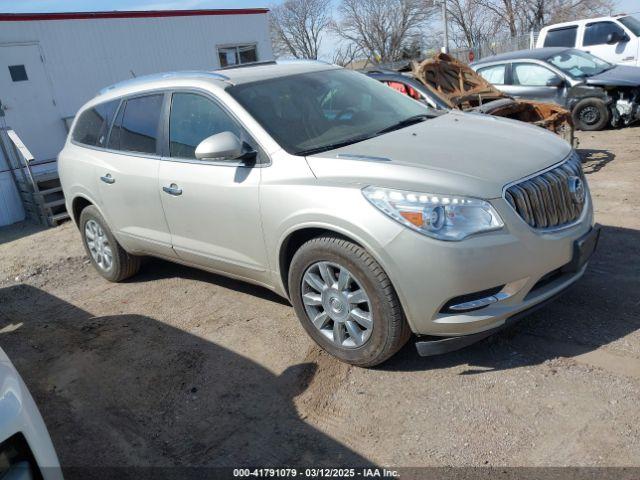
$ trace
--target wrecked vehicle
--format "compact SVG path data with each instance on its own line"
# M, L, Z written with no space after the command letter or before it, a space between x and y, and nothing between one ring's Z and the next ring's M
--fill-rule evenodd
M396 72L383 70L369 70L368 75L413 98L424 102L435 108L453 108L468 111L475 111L496 116L509 118L531 123L556 133L572 145L574 141L574 129L570 112L555 104L524 100L516 100L499 90L469 67L446 54L442 53L419 63L414 62Z
M640 67L614 65L586 52L570 48L555 47L530 50L523 50L486 58L471 65L480 75L497 86L502 91L514 97L555 103L570 110L576 129L592 131L600 130L610 125L614 127L626 126L640 118L638 106L640 99Z

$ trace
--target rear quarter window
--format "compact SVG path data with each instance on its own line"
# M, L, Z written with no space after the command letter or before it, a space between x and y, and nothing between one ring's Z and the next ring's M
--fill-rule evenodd
M544 42L544 47L575 47L577 34L577 26L570 27L566 27L548 30Z
M119 104L119 99L113 101L97 105L82 112L75 125L72 135L72 139L78 143L90 146L97 146L101 147L105 146L108 130Z

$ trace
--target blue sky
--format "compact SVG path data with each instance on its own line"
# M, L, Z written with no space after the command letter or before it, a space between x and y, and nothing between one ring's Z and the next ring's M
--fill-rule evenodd
M265 7L279 2L272 0L150 0L0 0L0 12L45 12L78 11L127 10L154 9L187 9L210 8L232 8ZM640 12L640 0L619 0L618 11L623 12Z

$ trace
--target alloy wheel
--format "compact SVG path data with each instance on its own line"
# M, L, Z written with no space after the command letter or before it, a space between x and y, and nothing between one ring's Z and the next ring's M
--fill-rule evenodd
M87 246L92 257L98 267L105 271L109 271L113 266L113 253L107 237L103 229L97 221L90 219L85 225L85 235Z
M367 294L355 277L348 269L335 263L322 261L312 264L305 272L303 276L301 294L306 313L316 329L336 345L343 348L356 348L362 346L370 337L373 326L371 302Z

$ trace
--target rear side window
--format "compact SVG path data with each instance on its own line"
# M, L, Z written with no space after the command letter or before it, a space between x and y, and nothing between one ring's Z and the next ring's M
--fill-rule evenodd
M104 147L109 127L112 121L120 101L116 100L95 106L82 112L77 122L72 135L72 139L77 142L86 145Z
M625 34L625 31L618 25L612 22L606 21L608 22L598 22L587 24L584 35L583 46L602 45L607 43L607 38L610 33L617 33L621 36Z
M484 79L493 84L501 85L505 84L505 75L506 65L502 64L483 68L479 69L477 73L481 75Z
M242 137L239 127L219 105L204 96L190 93L175 93L172 98L169 132L170 142L170 156L176 158L195 159L195 149L201 141L212 135L227 131L234 133L240 138Z
M577 26L570 27L567 27L549 30L546 35L544 42L544 47L574 47L576 43L577 30Z
M157 141L164 94L155 94L128 99L121 109L112 129L109 141L109 148L117 150L153 154L157 153Z

